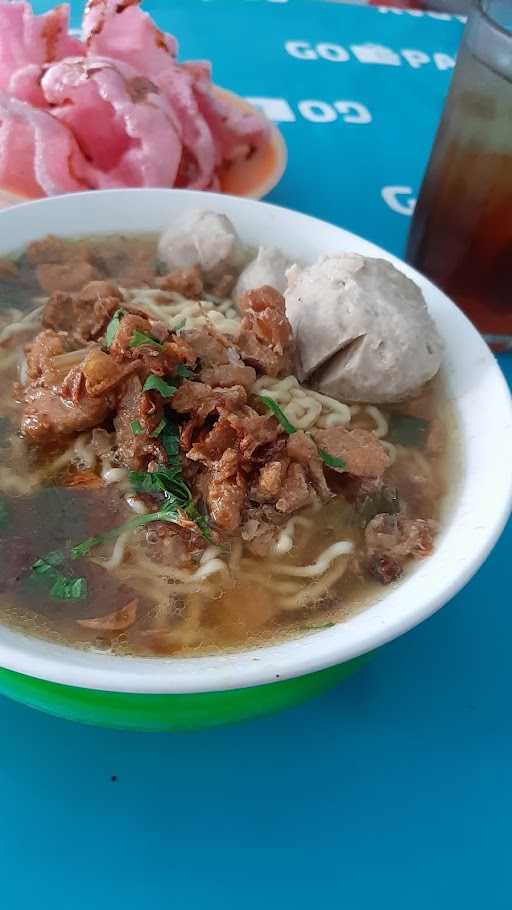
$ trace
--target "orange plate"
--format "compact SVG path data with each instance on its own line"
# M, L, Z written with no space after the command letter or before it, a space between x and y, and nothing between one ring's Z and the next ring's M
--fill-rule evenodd
M220 171L219 176L222 192L250 198L260 199L270 192L277 184L283 175L287 162L287 151L284 139L278 128L271 122L270 127L271 131L268 143L259 150L247 161L242 161L224 165ZM238 95L224 89L214 86L214 93L222 100L236 107L249 113L255 113L255 108Z

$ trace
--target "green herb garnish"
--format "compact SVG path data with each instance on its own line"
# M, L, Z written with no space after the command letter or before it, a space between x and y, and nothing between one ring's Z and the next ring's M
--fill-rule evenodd
M130 483L136 491L154 495L162 493L168 498L172 497L176 498L176 507L184 510L189 504L191 500L191 493L182 475L181 466L175 465L169 466L159 465L157 470L150 472L130 472L129 477Z
M187 367L183 364L179 364L175 370L175 375L181 378L189 378L193 376L193 372Z
M139 421L140 420L134 420L130 422L130 428L133 435L138 436L138 435L142 435L144 431Z
M194 521L201 531L204 537L210 542L212 542L212 538L207 518L199 513L197 507L192 500L186 509L186 513L191 520Z
M132 486L136 492L154 495L165 492L165 483L161 479L160 471L149 472L137 471L132 471L129 475L129 479Z
M168 418L163 418L151 435L158 438L164 447L169 460L168 465L159 465L155 471L131 471L129 477L130 482L135 491L155 497L160 505L156 511L133 517L121 525L105 533L92 536L72 547L69 553L73 559L81 558L89 554L92 549L108 540L114 539L126 532L156 521L179 523L184 516L193 521L206 539L211 542L212 537L207 518L198 511L190 490L183 476L179 451L179 428ZM132 421L130 425L133 433L137 436L140 425L139 421ZM77 585L73 590L75 594L79 590ZM64 559L63 554L58 554L58 558ZM70 589L58 588L64 592Z
M260 399L278 420L285 431L290 435L296 432L297 428L293 426L277 403L271 398L267 396L259 396Z
M86 599L87 594L87 582L84 576L74 579L68 579L63 576L59 576L55 581L50 591L50 596L57 600L64 600L62 601Z
M160 377L154 374L149 375L144 384L142 391L145 392L153 390L158 391L162 397L169 398L173 396L177 390L176 387L169 384Z
M47 554L46 556L35 561L32 566L32 571L36 574L41 575L49 573L53 571L55 566L60 565L65 561L65 554L61 551L54 551Z
M135 491L163 499L157 511L134 517L115 529L89 538L72 548L71 554L74 559L87 555L96 546L125 532L155 521L165 521L177 524L184 515L194 522L208 541L212 540L207 518L199 513L191 492L183 476L179 456L179 439L177 427L168 419L163 421L163 426L159 433L159 437L167 452L170 463L166 465L159 465L156 471L131 471L129 477L130 482Z
M271 398L267 396L259 396L261 400L265 405L274 415L278 420L283 429L290 435L296 432L297 428L293 426L277 403ZM321 459L331 468L346 469L346 463L342 459L332 455L322 448L318 448L318 452Z
M162 417L162 419L150 435L154 438L158 437L166 452L170 463L178 466L181 472L180 462L178 457L180 449L180 437L178 427L171 421L169 417ZM130 424L131 429L134 436L138 436L144 432L138 420L133 420Z
M157 438L161 433L165 427L166 425L166 420L167 419L163 418L162 419L156 427L151 433L151 437Z
M173 523L178 523L180 518L180 512L189 515L190 502L186 508L180 509L175 496L168 496L158 511L136 516L120 526L105 533L89 538L71 549L71 557L78 558L87 555L93 548L106 541L117 537L126 532L155 521L163 521ZM206 539L211 540L211 535L205 519L203 519L204 525L199 525Z
M167 454L170 463L172 464L179 460L179 453L180 445L178 428L167 419L166 426L160 435L159 439Z
M85 577L69 577L57 570L56 566L61 565L65 560L65 554L61 551L54 551L35 561L32 566L32 578L50 584L49 595L56 600L81 600L87 596L87 582Z
M206 539L211 540L211 535L206 518L200 514L194 501L190 490L183 476L179 460L171 464L158 466L157 471L147 472L131 472L129 476L130 482L136 491L152 495L163 495L165 507L170 515L174 513L177 519L181 512L197 524ZM174 520L168 516L165 520Z
M430 426L430 422L421 418L404 414L392 413L389 420L388 438L392 443L421 449L425 447L427 440Z
M71 550L71 557L74 559L86 556L90 551L93 548L102 542L108 536L104 534L102 535L96 535L93 537L87 539L79 544L72 547ZM116 528L116 533L120 533L117 530Z
M128 345L131 349L137 347L144 345L150 345L156 347L161 350L163 350L163 344L162 344L152 337L142 332L137 329L135 329L131 338Z
M336 456L331 455L330 453L323 449L319 447L318 452L320 457L324 462L327 465L332 468L340 469L345 470L347 466L344 460Z
M130 426L132 433L136 436L141 435L145 432L139 420L134 420L130 422ZM166 426L167 423L166 418L162 418L156 427L150 434L150 436L155 438L159 436Z
M121 317L126 314L123 309L118 309L114 314L107 326L105 334L105 346L108 350L110 348L116 336L119 329Z
M168 417L166 417L164 426L159 434L159 440L166 452L170 465L177 467L181 470L181 464L179 456L180 447L179 430L177 425Z

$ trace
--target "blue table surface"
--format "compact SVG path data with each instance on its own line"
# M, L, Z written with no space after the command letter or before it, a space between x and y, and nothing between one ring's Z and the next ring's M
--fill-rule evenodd
M461 594L430 620L380 651L365 669L334 690L300 708L240 726L184 735L138 735L81 727L0 699L0 772L2 907L9 908L251 908L271 907L424 910L461 908L499 910L512 907L510 829L512 748L510 643L512 624L510 605L512 532L510 526L486 564ZM184 56L211 56L218 81L252 97L281 98L293 115L281 124L290 149L290 169L272 199L343 224L399 253L403 249L411 200L418 186L450 76L445 59L457 52L461 22L294 0L289 3L155 0L147 5L165 27L179 34ZM359 62L351 47L362 42L380 43L399 56L399 64L371 65ZM334 104L347 99L365 105L372 122L347 124ZM349 59L334 61L317 56L318 42L346 48ZM305 42L317 57L298 57L283 50L286 40ZM400 186L398 210L385 203L382 187ZM313 99L325 105L311 108L301 102ZM512 360L501 363L512 380ZM308 121L304 111L326 118Z

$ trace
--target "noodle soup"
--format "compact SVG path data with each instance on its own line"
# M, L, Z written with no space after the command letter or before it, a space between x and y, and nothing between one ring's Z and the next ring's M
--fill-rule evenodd
M266 283L239 293L240 279L255 253L240 247L212 266L188 262L189 247L181 243L182 264L162 260L162 241L153 235L86 238L71 242L52 237L33 243L19 257L0 261L0 335L2 382L0 397L0 620L34 634L75 645L141 655L196 655L260 644L333 624L362 607L433 549L444 499L447 458L443 395L439 378L432 379L399 402L341 400L298 380L295 339L281 290Z

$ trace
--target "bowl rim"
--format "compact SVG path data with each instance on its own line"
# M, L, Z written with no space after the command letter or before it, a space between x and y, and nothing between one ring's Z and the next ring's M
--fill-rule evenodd
M509 468L512 458L512 402L506 381L490 350L466 316L438 288L397 257L361 237L315 217L269 203L214 193L167 189L124 189L72 194L33 201L0 212L0 222L37 221L37 209L53 207L58 214L76 206L80 213L113 206L153 211L170 203L178 207L211 208L231 216L237 224L237 216L250 222L264 219L293 225L301 237L331 235L342 250L352 248L389 261L417 282L426 295L428 304L437 308L439 316L452 325L446 358L457 352L451 367L470 357L478 372L472 386L465 390L455 406L459 415L481 388L492 392L491 426L494 418L498 441L491 453L484 451L496 470L490 479L482 478L493 490L493 509L484 504L476 526L472 527L470 552L460 548L455 568L444 557L443 542L453 530L454 514L447 521L435 553L375 603L334 626L273 645L221 655L181 658L142 658L115 656L53 643L0 626L0 666L36 678L81 688L132 693L175 694L230 690L261 685L318 671L367 653L408 631L448 602L480 568L505 526L512 505L512 471L498 470L501 462ZM463 440L468 452L483 445L483 434L467 432ZM391 615L385 604L406 601L405 593L419 601ZM466 533L464 520L471 524L471 503L460 517L460 533ZM435 563L446 577L442 584L429 567ZM469 486L478 495L479 486L475 478ZM464 491L457 495L457 517ZM29 231L34 238L49 231ZM127 229L120 219L118 230Z

